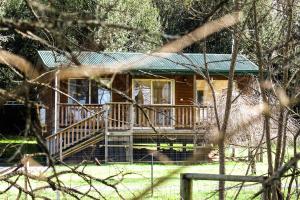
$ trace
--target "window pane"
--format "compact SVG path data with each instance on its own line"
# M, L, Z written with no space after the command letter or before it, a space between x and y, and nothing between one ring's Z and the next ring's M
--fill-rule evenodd
M133 95L133 97L138 104L142 104L147 105L151 104L151 82L147 80L134 80Z
M199 104L203 104L203 98L204 92L201 90L197 90L197 103Z
M205 80L197 80L197 88L198 92L199 90L203 91L203 99L202 103L207 104L212 103L213 99L212 96L212 92L209 86ZM222 95L222 92L227 90L228 80L211 80L216 96Z
M76 99L78 101L82 104L88 104L89 102L89 80L85 79L70 79L69 82L69 95ZM68 101L68 103L75 103L73 99L69 98Z
M169 81L153 81L153 103L156 104L171 104L171 82Z
M105 104L111 102L111 91L105 88L104 88L98 83L94 81L92 81L91 84L91 103L96 104ZM107 80L102 80L100 81L104 82ZM107 81L109 81L108 79Z

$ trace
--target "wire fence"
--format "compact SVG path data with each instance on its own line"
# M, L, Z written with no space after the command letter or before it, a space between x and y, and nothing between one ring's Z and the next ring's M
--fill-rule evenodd
M146 155L143 159L151 162L142 162L130 164L131 163L115 163L81 166L76 170L85 172L99 178L104 178L118 174L120 175L115 177L114 181L119 192L125 199L130 199L138 196L145 191L147 191L145 195L142 199L169 199L171 200L180 198L180 173L205 173L218 174L218 162L185 165L187 164L177 162L164 164L155 162L155 155L151 152ZM218 199L218 181L193 181L193 199ZM78 189L83 192L90 190L95 197L101 199L102 197L88 184L81 179L76 175L66 175L61 177L67 187ZM248 166L248 162L237 162L229 161L226 168L228 174L245 175ZM256 192L260 190L261 185L247 183L243 185L242 189L237 199L246 199L252 197ZM115 190L100 183L94 185L106 199L119 199ZM237 183L228 182L226 185L226 199L234 199L240 187L241 183ZM47 171L45 166L38 166L28 166L27 170L40 176L44 173L51 175L52 171ZM51 189L46 189L42 192L47 195L50 199L68 199L68 197ZM257 164L257 174L262 176L268 166L263 161ZM0 198L3 199L15 199L16 195L15 189L13 189ZM33 182L30 187L42 187L41 183ZM66 168L65 166L57 165L57 172L62 171ZM0 182L0 188L4 188L7 184ZM24 180L20 178L20 184L24 184ZM123 177L121 174L128 174Z

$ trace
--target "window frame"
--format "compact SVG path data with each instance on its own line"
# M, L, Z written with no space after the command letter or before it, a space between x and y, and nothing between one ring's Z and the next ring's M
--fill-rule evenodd
M92 102L91 104L92 99L91 97L92 81L94 80L83 78L68 78L68 95L72 96L71 95L70 86L70 81L73 80L88 80L89 82L88 86L89 88L88 94L89 96L88 95L89 100L88 103L82 105L92 104ZM70 104L74 104L73 100L69 97L67 99L67 103ZM110 92L110 103L112 100L112 94L111 90L109 90ZM103 78L101 79L110 81L110 79L108 78ZM94 103L93 104L94 105L101 105L103 104Z
M134 98L134 85L135 81L150 81L150 105L174 105L175 103L175 80L173 79L147 79L133 78L131 82L131 90L132 94L131 96L133 100ZM154 104L153 101L153 83L154 81L169 82L171 83L171 100L169 104Z

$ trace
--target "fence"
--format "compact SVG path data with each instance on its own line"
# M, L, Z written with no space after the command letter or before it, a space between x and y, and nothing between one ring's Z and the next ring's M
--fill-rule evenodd
M263 190L266 191L266 186L264 182L267 178L263 176L242 176L230 175L210 174L189 173L183 173L185 174L181 174L180 181L180 196L182 200L192 200L193 188L193 181L196 180L202 180L221 181L225 181L240 182L244 183L247 182L251 182L260 183L262 186ZM266 192L264 192L261 199L266 200L267 198L265 194L266 194Z

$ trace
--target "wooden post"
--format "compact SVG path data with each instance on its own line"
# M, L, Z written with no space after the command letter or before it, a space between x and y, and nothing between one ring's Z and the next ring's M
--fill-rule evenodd
M193 117L193 130L196 131L196 129L197 125L196 127L197 121L197 107L195 106L192 107Z
M182 145L182 149L185 154L187 150L186 148L187 148L185 141Z
M129 135L130 139L130 142L129 147L130 149L129 148L130 153L130 163L133 163L133 136L132 131L130 137Z
M130 116L129 115L130 118L130 129L133 133L134 121L134 106L132 103L130 106L130 114L129 112Z
M153 192L154 186L153 188L154 183L153 174L153 167L154 161L153 157L154 157L153 153L151 153L151 195L153 198Z
M130 162L133 163L133 134L134 118L134 111L133 104L130 104L129 109L129 115L130 131L130 154L131 158Z
M109 162L108 161L108 136L109 138L108 134L109 136L108 127L108 116L109 118L108 114L109 110L107 103L105 106L104 104L104 111L105 109L104 116L104 123L105 121L104 125L105 133L104 132L105 136L105 163Z
M197 141L197 135L195 132L193 136L194 137L193 140L193 154L196 155L197 151L197 146L198 148Z
M59 112L58 108L59 94L57 90L59 89L59 80L58 73L59 75L59 70L55 72L55 97L54 112L54 132L55 134L58 130L59 122L58 124Z
M170 142L170 149L172 152L173 148L173 142Z
M260 149L259 154L259 162L263 162L263 154L264 152L263 147L258 148Z
M192 181L195 180L202 180L219 181L223 181L244 182L253 182L262 184L264 191L262 194L262 198L265 199L269 199L268 196L268 189L266 185L265 184L266 176L251 176L231 175L210 174L190 173L182 173L180 177L180 199L185 200L191 200L192 198Z
M231 154L231 158L233 158L234 159L236 154L235 150L235 146L233 145L231 145L231 150L232 150Z
M62 138L62 133L61 133L57 136L59 136L59 144L60 142L59 147L59 153L60 161L62 162L63 161L62 148L63 139Z
M181 174L180 177L180 199L185 200L192 200L192 180L187 178L186 178L184 174Z
M27 174L28 174L29 162L29 157L27 157L26 154L23 158L25 162L24 164L23 162L24 166L24 170L26 175L25 174L24 179L25 183L24 181L24 187L25 191L28 191L28 181L27 183L28 179ZM28 196L26 192L25 194L25 200L29 199L28 198Z

